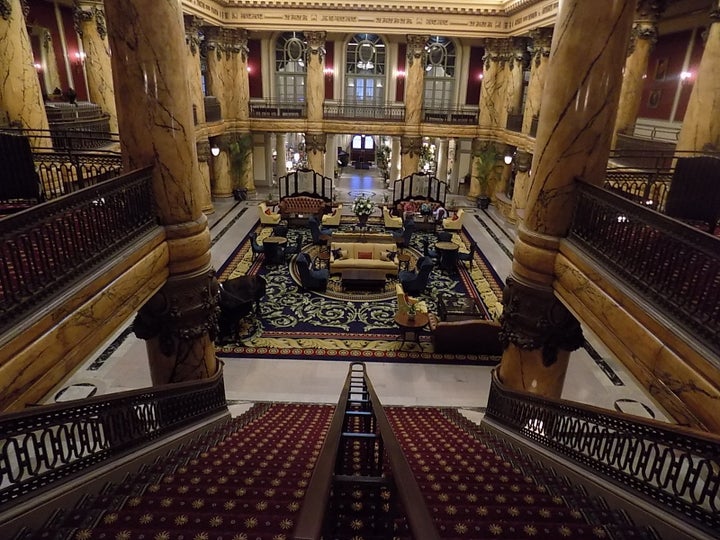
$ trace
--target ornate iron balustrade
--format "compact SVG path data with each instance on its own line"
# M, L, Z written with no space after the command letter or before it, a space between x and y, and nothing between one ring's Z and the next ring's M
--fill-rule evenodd
M324 119L356 119L386 121L404 121L405 117L405 107L391 106L332 103L326 102L323 107L323 115Z
M307 105L303 102L288 102L267 100L265 101L250 101L250 117L255 118L307 118Z
M720 239L700 231L679 221L657 213L600 188L580 182L578 188L578 200L568 237L641 295L663 311L665 315L711 349L716 354L720 354Z
M69 283L90 273L100 264L114 257L120 250L157 223L151 187L151 170L147 168L126 175L33 207L0 220L0 333L19 318L50 297L64 289Z
M714 536L720 528L720 437L664 423L627 416L598 408L560 400L553 400L526 393L514 392L504 387L494 370L487 407L486 416L497 421L510 430L613 482L625 491L631 492L652 502L654 506L671 513Z
M427 123L455 124L462 125L474 125L478 123L478 113L477 109L461 108L447 108L437 109L425 109L423 112L423 121Z
M605 189L612 191L625 198L646 207L660 212L664 210L672 178L672 172L648 171L629 169L613 169L607 171L604 185Z
M67 481L71 476L84 473L121 455L138 448L151 441L157 440L182 427L227 409L222 370L211 378L95 397L73 402L38 407L0 417L0 513L18 502L35 494L40 490Z

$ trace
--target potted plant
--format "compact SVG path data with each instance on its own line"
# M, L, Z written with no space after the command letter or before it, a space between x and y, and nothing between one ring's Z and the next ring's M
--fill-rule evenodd
M495 174L497 166L497 154L493 145L488 145L475 155L475 175L479 184L480 192L477 200L479 209L485 209L489 206L490 200L490 183Z
M247 196L247 189L243 187L243 177L250 162L250 153L252 149L252 138L249 133L239 135L228 145L228 149L233 189L233 195L236 200L245 200Z

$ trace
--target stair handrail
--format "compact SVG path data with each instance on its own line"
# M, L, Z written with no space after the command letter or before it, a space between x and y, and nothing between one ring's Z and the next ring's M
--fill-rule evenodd
M711 535L720 529L720 436L707 432L650 419L646 419L568 400L554 399L508 388L501 383L496 370L493 370L487 409L485 415L509 430L561 456L576 466L607 480L625 492L650 502L652 506L677 517L684 522Z
M0 513L0 517L15 506L40 492L67 482L71 479L133 452L176 431L227 410L222 368L214 376L205 379L132 390L62 403L35 406L19 412L0 415Z
M383 407L372 385L362 362L354 362L349 365L348 373L312 476L309 483L293 536L293 540L317 540L321 539L325 512L329 501L336 461L343 429L346 408L351 394L351 382L354 366L362 366L362 373L372 409L390 464L398 496L406 513L412 537L417 540L436 540L440 539L414 475L388 420Z

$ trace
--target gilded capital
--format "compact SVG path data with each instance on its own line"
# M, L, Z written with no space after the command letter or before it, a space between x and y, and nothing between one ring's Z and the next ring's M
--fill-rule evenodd
M483 58L484 68L486 70L490 69L491 63L495 62L496 63L500 61L505 45L505 40L503 39L487 38L482 40L482 44L484 48L484 54Z
M12 12L12 7L9 2L8 0L0 0L0 15L3 19L7 20L9 19Z
M528 64L529 57L528 52L528 39L523 37L516 37L510 39L509 64L509 69L513 70L516 63L522 71Z
M401 136L401 154L406 154L413 158L415 154L416 155L420 156L422 148L422 137L416 136Z
M199 51L200 43L201 43L200 34L202 23L202 19L199 17L191 15L183 15L186 44L189 48L193 57Z
M409 34L406 36L407 52L406 54L409 66L412 66L414 61L424 58L425 49L429 36L427 35L413 35Z
M530 48L530 53L534 61L536 66L540 66L541 58L543 57L547 58L550 54L552 38L553 28L546 27L544 28L539 28L535 29L530 32L531 43Z
M585 341L580 324L570 312L555 296L552 290L528 286L510 277L506 281L506 286L503 292L503 311L501 322L500 340L505 348L512 344L523 350L541 350L543 365L549 366L557 362L559 350L572 351L581 347Z
M327 32L325 31L305 31L304 33L309 53L312 55L318 55L318 59L322 62L324 59L326 51L325 44Z
M327 135L324 133L305 133L305 149L306 153L312 152L314 154L320 153L324 153L326 150Z

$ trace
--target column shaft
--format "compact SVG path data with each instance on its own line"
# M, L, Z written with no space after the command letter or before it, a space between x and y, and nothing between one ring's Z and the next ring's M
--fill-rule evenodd
M539 116L542 95L545 83L545 74L549 56L552 36L552 28L541 28L531 32L532 45L531 54L531 67L530 78L527 89L523 119L522 133L530 134L533 121Z

